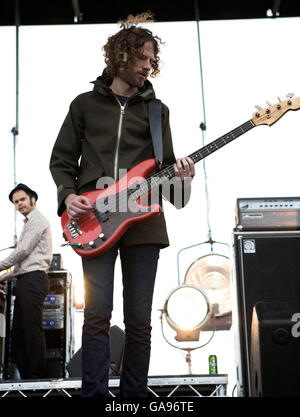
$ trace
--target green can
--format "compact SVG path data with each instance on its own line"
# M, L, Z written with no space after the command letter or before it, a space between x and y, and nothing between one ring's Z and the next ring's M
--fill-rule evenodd
M209 363L209 374L218 374L217 363L217 356L215 355L209 355L208 361Z

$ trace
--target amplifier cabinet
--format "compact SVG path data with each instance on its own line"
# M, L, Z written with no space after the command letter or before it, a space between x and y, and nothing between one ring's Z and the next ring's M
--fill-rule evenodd
M279 198L275 198L241 198L237 199L236 212L236 229L239 231L252 231L275 230L300 230L300 197L287 197Z
M299 376L300 374L300 361L298 360L300 347L299 328L300 302L292 302L258 302L253 310L251 337L251 395L257 397L300 397L300 392Z
M235 338L238 396L253 397L251 390L251 380L253 371L251 367L251 328L253 311L257 303L264 302L281 302L294 303L300 301L300 231L240 232L234 231L233 236L233 294L234 292L233 318ZM277 367L275 361L273 366Z
M69 272L64 270L59 270L55 271L49 271L50 289L48 294L44 302L43 315L43 326L45 334L46 346L47 370L47 376L51 378L61 378L66 377L66 365L71 358L74 352L74 314L73 291L71 276Z

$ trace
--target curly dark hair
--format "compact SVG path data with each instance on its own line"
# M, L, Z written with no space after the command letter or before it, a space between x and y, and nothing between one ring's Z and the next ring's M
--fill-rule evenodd
M152 42L154 49L154 59L152 63L152 70L150 74L151 77L155 77L160 73L159 64L160 59L159 56L160 49L159 45L163 43L159 37L154 35L149 29L137 26L138 24L148 22L153 22L153 14L150 12L146 12L135 16L129 15L126 20L118 22L122 29L115 34L109 37L107 43L103 46L104 52L105 62L107 66L106 70L108 74L113 77L121 71L126 69L134 64L135 59L141 58L143 45L148 41Z

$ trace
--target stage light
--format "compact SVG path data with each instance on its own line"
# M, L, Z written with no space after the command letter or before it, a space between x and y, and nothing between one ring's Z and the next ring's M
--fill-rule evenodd
M175 339L178 341L195 341L199 340L199 335L201 327L203 326L210 316L209 303L207 297L202 290L192 285L182 285L172 290L167 299L164 306L163 313L165 314L167 323L176 331Z
M205 346L210 343L215 334L215 330L228 330L231 326L231 303L230 280L230 262L228 257L223 254L225 248L228 253L228 245L221 242L216 242L211 240L204 242L181 249L178 253L177 257L178 279L178 286L170 293L165 302L164 307L161 311L161 328L164 339L171 346L181 350L186 351L186 361L188 365L189 374L192 374L191 362L191 353L196 350ZM185 274L184 284L180 279L180 269L179 256L185 251L196 248L201 247L203 255L190 265ZM165 333L163 324L165 319L167 323L176 333L175 340L179 343L175 344L171 342L170 333ZM214 246L219 246L222 254L217 254L214 250ZM208 245L210 249L209 254L204 247Z
M201 289L206 295L212 307L212 309L216 318L226 316L231 314L232 305L231 300L230 277L230 262L227 256L211 253L196 260L188 269L186 273L184 282L187 284L193 285Z

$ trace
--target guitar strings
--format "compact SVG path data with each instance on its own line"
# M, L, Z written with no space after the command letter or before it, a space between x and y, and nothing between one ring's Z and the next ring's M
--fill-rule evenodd
M162 182L170 177L174 176L174 170L173 166L170 166L149 177L139 184L137 189L129 189L121 190L119 193L115 194L115 200L113 201L113 205L106 204L103 211L97 209L97 201L101 200L105 200L105 198L111 196L101 197L93 204L94 208L80 218L77 223L80 228L87 226L100 217L116 207L123 208L127 209L129 199L136 193L137 194L136 199L150 191L154 186L158 187ZM153 187L153 178L159 178L160 182L156 181ZM167 175L164 174L167 173Z
M254 127L252 120L250 120L237 128L215 140L215 141L211 143L190 155L194 162L197 162L207 156L213 152L231 141L242 134ZM153 177L154 179L158 178L163 181L170 178L174 176L174 170L173 166L169 166L164 169L156 173L149 177L139 184L139 188L136 190L124 190L116 195L116 204L120 202L119 196L122 196L122 200L127 202L130 197L133 193L137 193L137 198L141 195L150 191L153 187ZM90 212L80 218L77 222L80 227L84 227L93 221L101 216L102 212L96 209L96 207L93 209L98 211L96 212ZM108 205L106 207L106 212L113 208ZM163 182L159 181L154 186L158 186ZM96 206L97 201L94 205ZM126 195L123 194L126 192Z
M147 193L156 187L160 186L165 180L173 178L175 173L173 165L171 165L158 172L153 174L139 184L137 189L126 189L116 194L114 203L118 204L124 202L127 204L129 198L136 194L135 199L139 198L142 195ZM245 133L255 126L251 119L240 126L236 128L188 156L194 161L192 162L198 162L215 151L244 133ZM83 227L87 226L97 219L99 220L99 216L108 212L114 207L107 205L106 204L104 213L96 208L97 202L98 201L110 196L101 197L93 204L95 208L88 213L82 216L77 222L78 226L83 228Z

